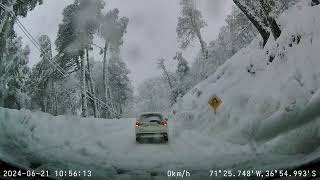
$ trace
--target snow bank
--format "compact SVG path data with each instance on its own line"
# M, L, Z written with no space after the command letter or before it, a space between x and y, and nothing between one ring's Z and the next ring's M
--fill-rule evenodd
M216 73L196 86L184 97L182 101L175 105L175 109L179 112L176 117L177 125L185 129L204 133L213 138L223 139L228 143L251 147L252 151L258 154L274 152L275 162L281 162L284 158L278 158L280 154L298 157L302 154L317 153L320 137L320 68L319 52L320 42L320 6L309 7L309 1L302 1L294 7L282 14L278 20L281 26L282 32L280 38L276 41L271 37L265 48L261 48L258 37L251 45L239 52L218 69ZM208 105L208 100L215 95L219 96L223 102L216 115ZM266 156L261 159L271 158Z
M118 127L113 125L115 120L111 120L107 121L102 119L85 119L69 116L61 116L55 117L45 113L39 112L33 112L26 110L19 111L0 108L0 159L34 169L55 170L65 169L88 170L89 167L96 171L94 176L101 177L110 177L116 173L110 162L104 160L111 161L108 152L111 151L110 139L112 134L119 134L119 128L126 124L130 120L126 119L117 124ZM114 141L114 146L121 142ZM126 133L122 133L121 136L126 136Z

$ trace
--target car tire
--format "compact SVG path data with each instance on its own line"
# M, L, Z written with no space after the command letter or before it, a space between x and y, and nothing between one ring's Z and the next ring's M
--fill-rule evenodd
M169 140L167 133L166 135L165 133L163 139L166 144Z
M136 136L136 142L139 143L140 143L140 137L138 136Z

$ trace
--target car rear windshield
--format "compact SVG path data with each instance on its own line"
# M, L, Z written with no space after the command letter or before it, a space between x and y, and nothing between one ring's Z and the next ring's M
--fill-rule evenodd
M164 118L161 117L163 116L159 114L145 114L140 116L140 121L142 121L146 122L154 120L160 121Z

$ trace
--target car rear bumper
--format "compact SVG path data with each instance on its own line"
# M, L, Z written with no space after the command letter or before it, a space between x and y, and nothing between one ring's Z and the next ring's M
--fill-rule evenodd
M136 135L139 136L143 135L146 136L165 136L163 135L167 136L169 134L165 131L163 132L136 132Z
M166 127L138 127L135 129L135 133L138 134L157 134L168 133L168 128Z
M137 133L136 135L137 137L150 138L155 138L160 137L158 138L166 137L169 135L165 132L161 133Z

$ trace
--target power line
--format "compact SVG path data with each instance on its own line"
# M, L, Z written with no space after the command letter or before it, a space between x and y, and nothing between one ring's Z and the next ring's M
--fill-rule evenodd
M14 13L5 6L4 5L0 3L0 7L1 7L6 11L12 15L17 21L18 26L23 32L26 36L36 48L40 53L42 53L40 44L38 42L25 27ZM99 105L101 105L105 107L107 109L113 111L111 112L114 116L118 117L116 116L121 115L113 108L112 104L110 108L110 106L101 100L89 91L87 90L83 91L81 88L81 85L77 84L77 85L80 89L81 92L84 93L88 94L90 96L87 96L89 99L98 101ZM58 64L52 59L54 58L49 58L49 61L58 72L62 74L64 78L69 78L70 75L66 75L66 73L64 73L64 69ZM62 86L65 90L67 89Z

